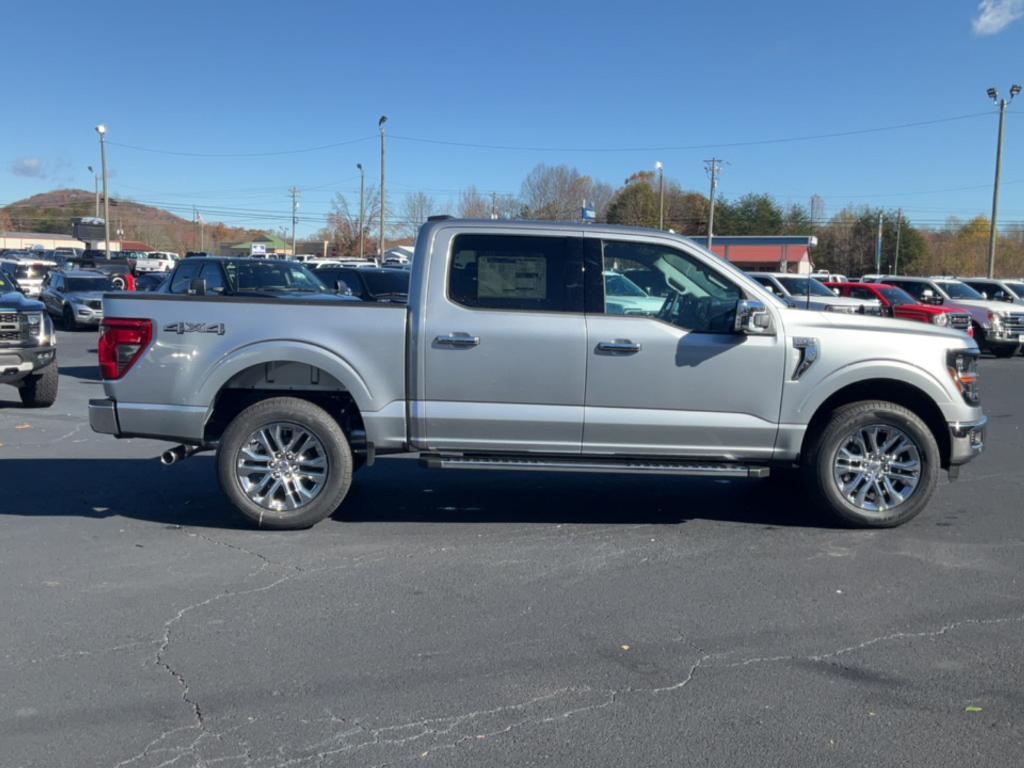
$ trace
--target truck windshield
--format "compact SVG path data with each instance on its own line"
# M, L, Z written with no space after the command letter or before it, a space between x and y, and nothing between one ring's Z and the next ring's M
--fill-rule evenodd
M954 299L975 300L983 300L982 295L969 286L959 281L943 281L937 283L938 287L950 298Z
M327 292L326 286L303 265L260 260L249 263L229 262L224 264L230 286L232 291L301 292Z
M811 278L791 277L777 277L777 279L786 289L792 296L797 297L807 295L823 297L835 297L835 294L816 280Z
M880 295L891 305L895 306L912 305L918 303L916 299L904 290L893 286L879 286L877 290Z
M1024 282L1007 282L1006 284L1009 289L1015 294L1017 298L1024 298Z

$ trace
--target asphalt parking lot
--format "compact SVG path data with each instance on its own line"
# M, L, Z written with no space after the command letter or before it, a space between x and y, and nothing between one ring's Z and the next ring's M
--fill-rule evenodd
M0 765L5 766L490 766L864 765L1019 766L1024 747L1024 399L1024 358L982 361L983 398L990 421L987 452L951 485L943 481L928 511L902 529L871 532L830 529L804 511L798 491L758 483L617 477L427 472L406 458L384 460L360 474L342 511L310 531L277 533L248 530L222 499L208 454L168 468L154 460L165 444L93 435L86 422L85 402L102 391L95 368L95 331L60 336L61 392L56 407L23 411L12 388L0 389L0 572Z

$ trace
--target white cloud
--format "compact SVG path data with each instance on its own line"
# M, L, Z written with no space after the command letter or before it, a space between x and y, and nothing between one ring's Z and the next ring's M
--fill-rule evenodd
M13 174L17 176L33 178L45 178L42 160L36 157L19 157L11 163L10 169Z
M998 34L1015 21L1024 16L1024 0L981 0L978 7L978 15L973 19L972 24L975 34L983 36Z

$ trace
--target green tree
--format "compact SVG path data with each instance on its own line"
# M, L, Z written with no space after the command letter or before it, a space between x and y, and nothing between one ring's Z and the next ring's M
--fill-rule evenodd
M784 211L770 195L750 193L733 202L723 200L715 206L715 235L777 235L783 233L784 223Z

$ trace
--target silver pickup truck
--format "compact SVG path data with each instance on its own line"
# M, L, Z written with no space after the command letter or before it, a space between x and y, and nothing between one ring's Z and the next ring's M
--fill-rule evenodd
M275 528L308 527L337 510L356 471L384 453L418 451L425 466L437 468L628 473L781 479L796 503L805 498L845 524L885 528L910 520L928 503L942 468L951 474L983 450L986 421L977 389L977 345L961 332L894 319L791 309L742 272L682 237L658 231L591 225L456 220L443 217L423 225L416 245L407 306L353 302L327 305L291 299L118 293L106 295L99 353L106 398L89 402L92 429L121 437L150 437L182 443L162 456L166 464L214 448L220 485L233 504L256 525ZM632 315L607 310L606 274L643 272L667 289L662 304Z

